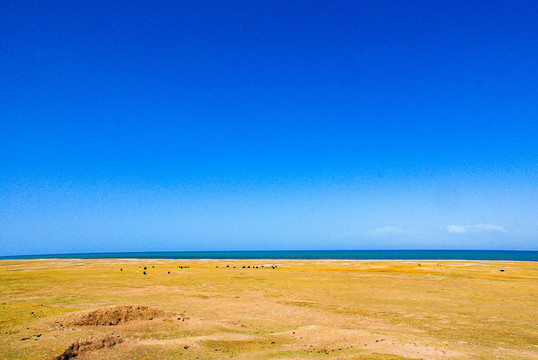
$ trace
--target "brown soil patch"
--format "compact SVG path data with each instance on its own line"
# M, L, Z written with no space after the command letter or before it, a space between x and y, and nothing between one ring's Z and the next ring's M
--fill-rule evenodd
M122 338L118 335L107 335L103 337L94 337L87 339L77 341L68 347L62 354L55 357L54 360L66 360L70 359L75 358L85 352L97 350L105 348L110 348L122 342Z
M173 315L162 310L150 308L146 306L138 305L125 305L123 306L117 306L102 308L95 310L74 314L59 321L63 324L79 326L114 326L123 323L139 320L146 321Z

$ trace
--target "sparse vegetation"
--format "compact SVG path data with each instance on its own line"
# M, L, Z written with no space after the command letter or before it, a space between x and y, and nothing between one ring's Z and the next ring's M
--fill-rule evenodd
M154 358L187 359L356 359L443 359L447 358L476 359L502 358L525 359L538 358L538 331L537 326L538 264L533 262L455 261L421 261L420 266L411 261L183 261L165 260L143 261L110 259L105 260L5 260L0 263L0 359L52 359L61 355L89 359L150 359ZM147 276L141 275L145 265Z

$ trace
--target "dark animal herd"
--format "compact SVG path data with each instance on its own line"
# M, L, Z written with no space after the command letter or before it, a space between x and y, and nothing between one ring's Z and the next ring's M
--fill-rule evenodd
M240 267L243 269L247 268L248 269L252 268L253 269L259 269L260 266L246 266L244 265ZM190 268L190 266L178 266L179 269L186 269ZM144 266L143 269L143 275L146 275L147 266ZM277 267L277 265L272 265L270 266L272 269L276 269ZM226 268L230 268L230 265L226 265ZM266 266L262 265L261 264L261 268L263 268ZM120 268L120 271L123 271L123 268ZM170 274L170 270L166 273ZM236 267L237 266L233 266L234 270ZM219 266L216 266L216 268L219 268ZM139 268L142 268L140 265ZM154 266L151 267L154 268Z

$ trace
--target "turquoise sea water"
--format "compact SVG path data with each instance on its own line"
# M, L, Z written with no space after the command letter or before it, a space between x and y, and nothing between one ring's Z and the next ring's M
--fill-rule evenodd
M305 251L293 250L291 251L191 251L169 252L122 252L100 253L35 255L0 257L0 259L24 259L57 258L101 259L112 258L166 259L316 259L379 260L429 260L451 259L464 260L505 260L538 261L538 251L507 251L485 250L311 250Z

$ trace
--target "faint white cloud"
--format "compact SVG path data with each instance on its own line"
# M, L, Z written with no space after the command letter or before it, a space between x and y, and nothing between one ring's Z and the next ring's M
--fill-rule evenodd
M383 236L396 235L404 233L404 230L398 227L389 226L383 226L385 227L376 228L375 230L368 232L372 235L377 236Z
M473 233L482 232L507 232L503 227L497 225L487 224L477 224L475 225L451 225L447 226L446 230L450 233L457 234Z
M456 225L451 225L447 227L447 231L451 233L459 234L467 232L464 226Z

